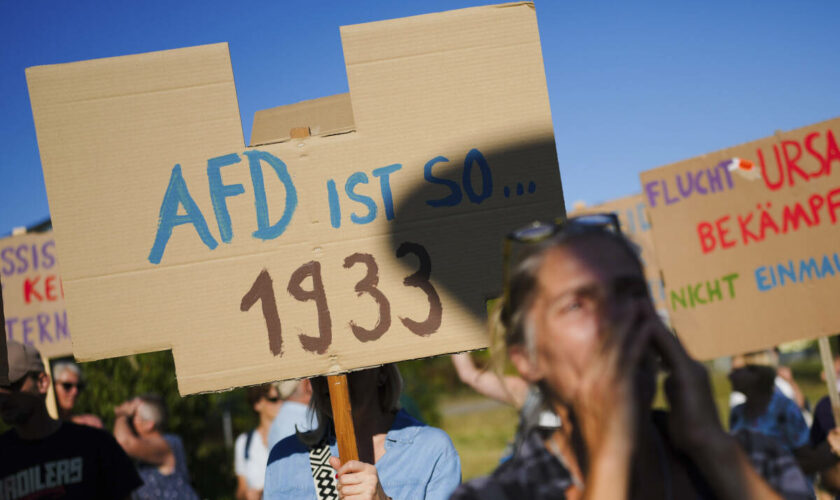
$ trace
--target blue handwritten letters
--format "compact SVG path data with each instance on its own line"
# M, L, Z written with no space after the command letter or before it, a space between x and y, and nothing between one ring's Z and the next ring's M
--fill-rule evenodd
M491 196L493 192L493 182L492 173L486 159L478 149L472 149L467 154L463 162L462 179L463 193L467 194L467 199L474 204L479 204ZM446 186L450 192L445 197L426 201L426 204L432 207L450 207L459 205L462 201L463 197L461 186L453 180L439 177L434 175L433 168L436 164L449 163L449 159L443 156L437 156L426 163L424 167L424 177L427 182L438 185ZM473 166L478 165L478 171L481 178L481 191L476 193L473 183ZM530 192L534 192L535 188L529 189ZM520 196L522 189L520 183ZM505 197L509 197L509 192Z
M248 188L240 183L224 184L222 171L249 168L257 229L250 236L263 240L271 240L282 236L292 221L300 200L291 172L280 158L262 150L249 150L240 154L232 153L208 159L206 168L207 184L219 237L213 235L204 214L192 196L179 163L173 166L160 208L156 233L147 261L159 265L176 228L183 226L191 228L208 250L217 249L219 242L228 244L233 241L237 233L228 208L228 199L246 194ZM388 222L396 218L396 212L392 184L393 176L403 170L403 163L394 163L365 171L353 171L342 183L341 179L326 179L325 203L328 208L331 228L339 229L347 220L354 225L370 224L383 214ZM446 187L449 192L442 197L426 201L427 205L433 207L453 207L466 202L477 205L491 197L494 191L491 166L479 149L471 149L465 155L458 181L440 177L431 171L436 165L450 162L445 156L437 156L426 162L423 168L425 182ZM282 206L282 212L269 213L264 175L273 175L280 181L285 192L285 202ZM527 189L532 194L536 187L532 181ZM190 231L179 230L180 235Z
M253 237L264 240L274 239L281 236L291 221L298 202L296 189L286 166L280 159L266 152L253 150L244 152L248 160L254 195L254 203L258 229L253 233ZM204 216L192 197L183 176L180 164L175 164L161 206L157 231L148 259L152 264L159 264L175 227L188 224L193 226L201 241L212 251L219 244L211 234ZM222 242L230 243L234 234L226 199L246 193L243 184L223 184L221 177L221 168L234 167L242 162L238 154L229 154L209 159L207 163L208 186L215 216ZM270 220L264 184L262 163L269 165L285 188L286 194L283 214L273 225ZM181 207L185 213L179 214Z
M154 264L160 263L166 246L175 227L186 224L192 224L203 243L211 250L219 245L210 233L205 219L199 208L191 196L189 192L183 177L180 164L176 164L173 168L167 188L161 206L158 227L153 245L147 260ZM183 207L186 213L182 216L178 214L179 207Z
M754 274L757 289L763 293L778 287L784 287L790 284L801 284L809 281L830 278L840 275L840 255L834 253L819 256L781 262L774 265L760 266L755 269Z

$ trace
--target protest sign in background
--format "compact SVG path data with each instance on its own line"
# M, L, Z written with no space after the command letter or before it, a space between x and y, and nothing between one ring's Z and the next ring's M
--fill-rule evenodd
M622 232L638 247L640 257L645 267L645 275L651 295L657 309L663 316L667 316L667 308L664 289L653 243L650 224L647 217L644 196L637 194L590 206L575 207L569 215L570 217L588 214L601 213L616 213L619 218Z
M28 69L27 77L62 270L76 357L79 361L172 348L182 394L355 369L388 362L478 348L485 346L484 300L500 290L502 237L511 227L562 213L563 203L534 5L528 3L475 8L341 28L354 124L335 135L319 134L321 115L304 113L295 128L309 128L312 137L282 131L256 148L245 148L227 45L223 44ZM283 64L279 47L277 59L264 64Z
M57 262L55 244L52 232L40 233L29 233L0 239L0 282L2 286L5 333L7 338L36 346L44 358L72 355L72 347L63 294L63 289Z
M669 313L678 335L694 355L705 359L765 348L789 341L838 333L840 318L834 311L840 292L840 232L837 225L840 214L840 119L827 121L642 173L643 190L649 209L657 258L663 273Z

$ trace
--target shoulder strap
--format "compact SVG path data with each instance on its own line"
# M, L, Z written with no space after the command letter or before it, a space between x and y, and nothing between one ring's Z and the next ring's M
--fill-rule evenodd
M331 452L328 444L325 442L310 449L310 464L317 500L338 500L338 490L335 478L336 472L329 463Z
M249 460L249 451L253 436L255 432L255 429L253 429L247 433L245 444L244 455L245 460Z

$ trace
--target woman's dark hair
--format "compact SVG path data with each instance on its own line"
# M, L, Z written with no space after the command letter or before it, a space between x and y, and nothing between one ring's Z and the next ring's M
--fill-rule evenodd
M298 439L306 445L311 448L319 445L326 439L335 434L328 383L326 376L311 378L312 394L309 406L309 411L314 413L317 418L318 427L308 432L297 432ZM396 364L387 364L378 367L380 375L380 382L377 386L381 411L386 412L396 412L399 408L399 400L402 389L402 378Z
M270 392L272 385L270 382L265 384L248 387L246 395L248 403L251 408L263 398L267 396Z

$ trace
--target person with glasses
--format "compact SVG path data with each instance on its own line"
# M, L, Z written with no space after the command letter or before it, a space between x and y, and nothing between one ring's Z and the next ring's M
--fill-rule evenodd
M234 463L237 480L236 500L258 500L262 497L262 493L268 456L268 436L271 425L279 410L283 404L277 387L273 384L264 384L247 388L247 401L259 418L257 427L237 437L234 448Z
M9 385L0 386L0 418L12 428L0 435L0 498L125 499L142 483L132 463L110 434L102 430L51 418L46 407L46 397L51 382L37 350L32 346L9 340L7 345L9 366Z
M706 369L690 357L659 319L651 299L636 250L622 234L615 214L600 214L546 224L535 223L510 234L505 244L505 260L509 262L514 244L522 246L516 265L504 275L505 290L495 315L497 339L494 344L506 348L509 359L526 381L536 384L559 417L563 425L549 436L530 434L515 457L501 465L492 475L460 486L452 499L655 499L769 499L780 498L753 469L737 442L721 428ZM670 413L651 410L660 368L668 374L665 384Z
M76 404L78 397L85 388L85 384L82 378L81 370L77 364L69 361L58 361L53 367L54 387L56 398L59 419L64 420L70 420L78 424L87 425L98 428L104 428L101 419L95 415L91 414L74 414L73 410Z

